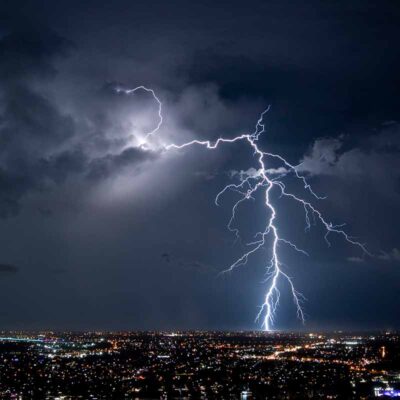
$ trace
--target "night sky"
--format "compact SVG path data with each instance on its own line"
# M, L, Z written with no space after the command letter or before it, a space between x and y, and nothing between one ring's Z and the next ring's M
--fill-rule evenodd
M179 151L164 151L165 144L232 136L252 131L261 111L272 105L265 119L266 131L259 143L265 151L278 152L294 164L302 163L300 169L318 193L328 198L316 203L332 223L347 222L346 230L368 246L371 257L331 234L332 247L327 247L320 224L304 232L304 210L284 199L276 199L280 231L310 253L308 258L287 248L281 250L285 269L306 299L304 306L307 322L304 328L297 319L293 303L284 284L276 327L280 329L333 329L400 328L400 156L399 72L400 68L400 7L397 1L220 1L11 1L0 10L0 328L107 329L261 329L254 320L265 293L265 269L269 248L251 258L247 265L227 275L219 276L244 250L226 228L235 194L228 194L217 208L213 199L222 188L256 165L250 149L242 144L226 145L213 152L197 146ZM145 149L137 143L157 122L157 106L151 96L143 92L128 96L116 93L115 87L132 88L142 84L154 89L163 103L164 124ZM246 240L265 222L265 210L256 202L248 202L237 220Z

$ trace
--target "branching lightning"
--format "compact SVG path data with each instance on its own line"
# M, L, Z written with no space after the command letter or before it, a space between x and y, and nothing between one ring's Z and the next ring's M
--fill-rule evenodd
M245 252L222 273L230 272L239 267L247 264L250 257L268 245L268 238L271 238L270 250L272 255L266 266L266 277L267 291L256 320L260 320L264 329L269 332L274 325L277 310L281 296L279 286L281 280L287 281L296 309L298 318L304 323L305 317L302 305L304 298L302 294L296 290L292 279L284 270L284 266L280 259L279 246L286 245L297 252L307 256L308 253L289 240L281 236L277 224L277 211L271 197L273 189L277 190L280 196L289 199L302 207L305 214L306 230L310 229L312 224L310 218L319 222L325 230L324 240L330 247L329 235L334 234L338 235L351 244L359 247L364 253L369 254L364 244L358 241L343 230L344 224L336 225L326 220L321 211L309 201L287 190L283 180L289 174L302 184L304 190L315 200L325 199L315 193L305 177L299 173L299 165L293 165L280 155L262 151L259 145L259 138L265 131L264 118L269 109L269 107L260 114L253 133L242 134L232 138L219 137L216 141L204 140L194 140L181 144L172 143L164 146L166 150L180 150L193 146L202 146L209 150L215 150L224 144L229 144L240 142L246 143L255 158L258 168L256 174L241 178L239 184L228 184L216 195L215 204L219 205L220 198L228 191L232 191L240 195L239 200L233 205L230 219L227 226L229 230L234 233L237 241L240 237L239 229L232 227L239 208L242 203L250 199L254 199L257 193L262 192L267 215L264 229L254 235L254 241L246 244L249 250ZM159 130L163 122L162 111L162 104L154 91L143 86L139 86L133 89L125 89L117 88L116 91L128 94L134 93L139 90L144 90L153 96L158 105L158 124L152 131L147 133L143 143ZM267 167L267 159L273 159L281 163L280 174L272 174Z

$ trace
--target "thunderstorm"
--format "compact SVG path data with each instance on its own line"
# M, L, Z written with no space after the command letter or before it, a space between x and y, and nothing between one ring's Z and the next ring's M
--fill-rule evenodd
M297 316L304 325L305 315L303 308L304 296L296 289L292 279L285 270L280 258L279 245L287 245L299 253L309 255L306 251L300 248L295 243L281 236L277 221L277 211L271 196L273 188L279 192L278 198L286 198L300 205L304 211L305 215L306 230L311 229L311 220L319 222L325 231L324 239L330 247L329 234L335 234L341 236L344 240L353 245L359 247L364 254L371 255L364 244L358 241L343 229L344 224L334 224L326 219L320 210L311 202L304 197L295 194L287 189L283 179L290 175L300 182L304 192L308 193L315 200L321 200L325 198L315 193L304 175L299 172L299 165L294 165L289 162L281 155L263 151L259 143L259 139L266 131L264 120L271 107L267 107L261 114L252 133L246 133L230 138L220 137L214 141L206 140L193 140L180 144L172 143L163 145L164 151L181 150L191 146L202 146L209 150L217 150L221 145L242 142L247 145L253 156L257 165L256 173L246 176L241 176L238 184L228 184L216 195L215 204L219 205L220 198L229 190L239 194L241 198L232 206L231 217L226 227L239 238L239 230L232 227L236 214L241 203L254 198L258 192L262 192L267 215L264 229L254 234L255 240L247 244L247 250L227 268L222 273L230 272L239 267L247 264L250 257L268 245L270 236L270 248L271 256L266 263L266 294L256 317L265 331L273 330L281 294L279 288L281 280L287 281L296 308ZM146 133L139 146L145 148L149 139L161 129L163 122L162 102L153 90L142 85L131 89L116 87L114 92L129 95L141 90L149 93L157 104L158 118L155 128ZM268 159L273 159L281 164L278 175L269 171Z

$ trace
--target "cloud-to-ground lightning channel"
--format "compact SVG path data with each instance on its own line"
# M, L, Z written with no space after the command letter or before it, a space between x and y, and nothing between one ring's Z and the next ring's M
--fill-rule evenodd
M289 286L297 312L298 318L304 323L305 318L302 306L304 298L301 293L296 290L292 279L284 270L279 254L279 244L288 245L297 252L308 255L305 251L299 248L293 243L280 235L277 223L277 211L271 198L272 191L275 187L282 197L288 198L301 206L305 211L306 230L311 228L310 216L319 221L325 230L325 241L330 245L328 237L330 233L339 235L348 242L358 247L365 253L369 254L364 244L356 240L343 230L343 225L336 225L326 220L322 213L309 201L287 190L282 178L290 174L302 183L304 190L316 200L324 199L315 193L305 177L298 172L298 166L293 165L280 155L262 151L259 145L259 138L265 131L264 117L269 110L269 107L261 113L253 133L242 134L232 138L220 137L214 141L206 140L194 140L181 144L172 143L164 146L166 150L179 149L184 149L191 146L203 146L209 150L214 150L224 144L229 144L240 142L247 144L257 162L257 173L240 178L240 184L230 184L223 188L216 196L215 202L218 206L220 198L229 190L240 194L240 198L233 206L228 228L239 240L239 229L231 228L240 204L247 200L254 199L257 192L262 192L267 215L265 226L263 230L255 234L253 242L247 243L248 249L223 272L229 272L238 267L246 264L251 256L267 246L267 238L271 236L271 257L266 266L267 274L266 282L268 285L264 300L256 319L261 320L263 328L268 331L273 327L280 298L279 282L285 279ZM157 127L146 135L146 139L159 130L162 124L162 104L152 89L140 86L134 89L122 91L129 94L141 89L151 93L158 104L159 108L158 116L159 120ZM282 165L279 174L273 173L267 167L267 159L277 159Z

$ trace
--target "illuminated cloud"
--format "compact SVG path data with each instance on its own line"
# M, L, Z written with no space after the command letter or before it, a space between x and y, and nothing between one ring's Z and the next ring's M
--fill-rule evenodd
M383 253L379 255L378 258L385 261L394 262L400 262L400 250L397 248L393 248L391 251L387 252L381 252Z

